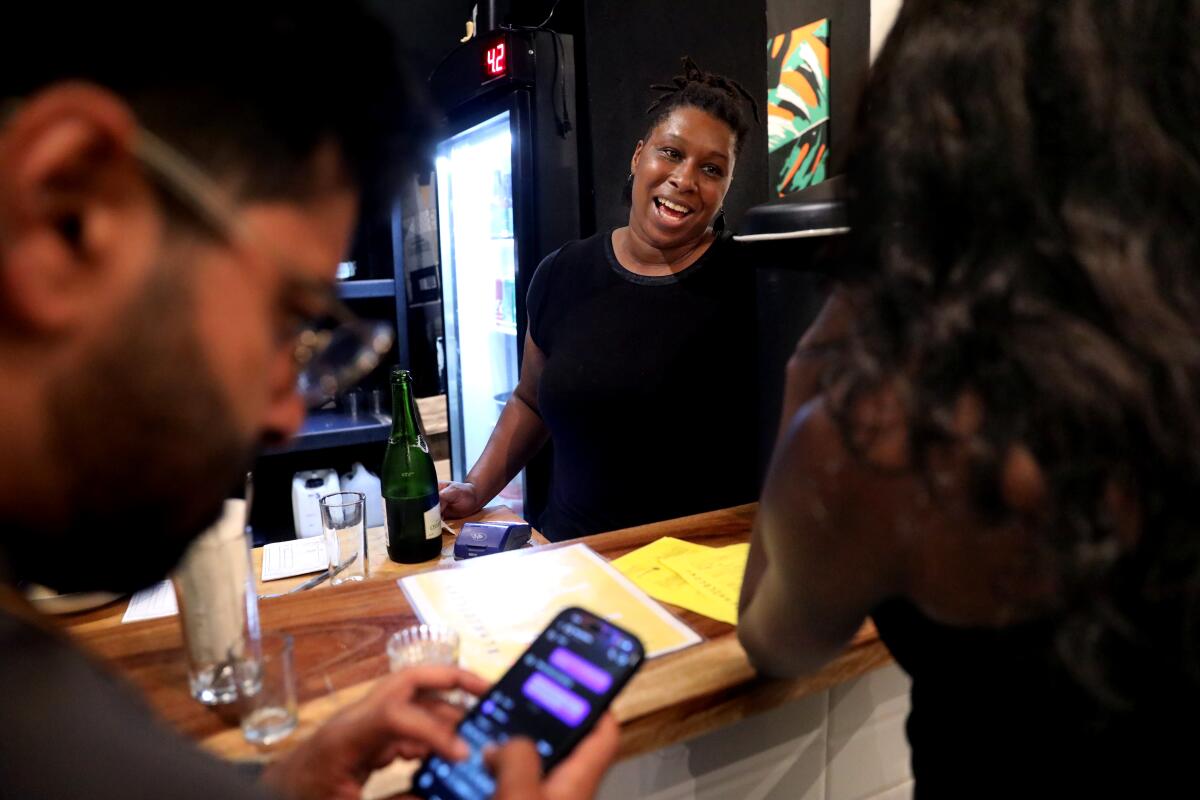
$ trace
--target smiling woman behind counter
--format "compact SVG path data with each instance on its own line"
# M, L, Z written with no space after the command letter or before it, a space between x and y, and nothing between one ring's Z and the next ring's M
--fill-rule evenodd
M462 482L445 484L440 496L446 517L473 514L502 489L550 438L554 453L548 508L537 524L549 539L558 540L661 520L751 501L756 495L753 430L754 395L735 380L753 351L753 272L724 228L723 205L742 145L758 113L753 100L734 80L704 72L685 57L685 72L668 86L651 87L666 92L649 108L650 124L632 154L627 190L630 207L628 225L566 244L542 260L532 280L527 303L529 318L521 375L480 458Z

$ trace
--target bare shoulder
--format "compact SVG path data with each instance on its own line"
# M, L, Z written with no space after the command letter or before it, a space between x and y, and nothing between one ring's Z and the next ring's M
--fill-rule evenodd
M800 486L826 500L843 499L863 499L863 492L888 483L907 473L910 461L906 415L895 387L885 386L850 401L837 400L823 393L802 406L786 424L777 446L768 481L788 494L787 487Z
M880 591L894 588L899 577L895 574L903 541L897 535L896 520L902 517L919 487L909 467L908 438L905 415L894 389L885 387L845 403L823 394L805 404L794 416L779 442L767 479L762 502L763 531L772 537L781 552L804 550L806 559L820 558L826 565L872 573Z
M829 592L849 591L859 605L857 611L905 590L911 564L911 532L921 514L916 510L926 487L910 466L907 420L897 388L885 385L850 400L821 395L806 404L794 416L778 447L768 476L761 509L763 537L772 540L770 548L789 561L804 561L812 581L835 581Z

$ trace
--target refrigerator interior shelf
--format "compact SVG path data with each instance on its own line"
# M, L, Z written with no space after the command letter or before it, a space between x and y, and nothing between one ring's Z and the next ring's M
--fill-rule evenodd
M337 286L337 293L340 298L345 299L380 298L394 296L396 291L396 283L394 279L379 279L375 280L354 280L338 281Z

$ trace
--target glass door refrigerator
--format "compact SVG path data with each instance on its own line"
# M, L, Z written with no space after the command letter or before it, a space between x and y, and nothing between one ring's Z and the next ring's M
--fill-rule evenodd
M448 111L444 135L438 144L435 161L451 463L453 479L461 481L480 455L518 379L526 328L525 296L533 271L547 254L580 234L577 146L574 131L574 73L571 37L548 31L504 29L481 35L453 52L430 78L435 100ZM545 503L548 456L543 456L503 489L498 499L534 522Z

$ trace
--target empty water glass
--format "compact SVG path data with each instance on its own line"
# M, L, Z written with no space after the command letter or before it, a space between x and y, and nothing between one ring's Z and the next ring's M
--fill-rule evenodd
M241 723L242 733L249 743L264 746L270 746L286 738L297 727L298 711L295 674L293 662L293 638L286 634L272 634L263 637L261 644L261 657L258 662L261 685L258 692L245 698Z
M336 586L347 582L364 580L368 573L368 548L366 533L365 496L358 492L340 492L322 497L319 502L324 536L328 553L331 585Z

